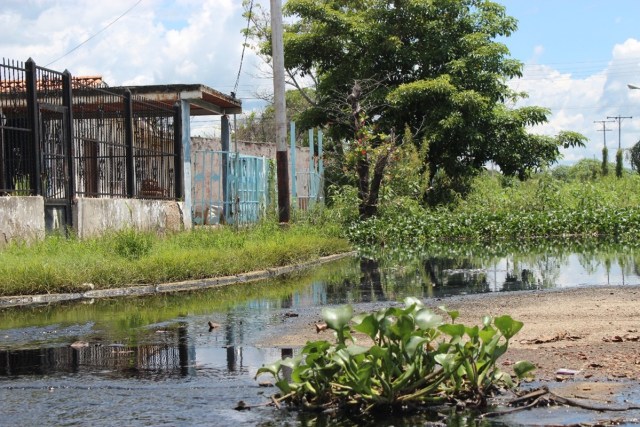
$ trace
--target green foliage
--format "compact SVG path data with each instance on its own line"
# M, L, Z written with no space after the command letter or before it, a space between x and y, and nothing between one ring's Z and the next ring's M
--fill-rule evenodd
M0 295L10 295L85 291L87 282L99 289L135 284L159 283L230 275L311 260L321 256L350 250L350 245L341 237L339 228L328 223L322 218L317 224L301 221L284 230L275 222L264 222L252 227L235 230L225 227L217 229L198 228L190 231L162 236L158 236L126 230L110 236L84 240L47 236L44 241L28 246L17 244L10 245L0 250Z
M640 173L640 141L633 145L629 151L629 155L632 169L639 173Z
M354 99L344 102L356 82L363 87L358 101L370 117L375 117L377 132L388 135L408 125L418 145L429 144L428 175L433 177L439 169L448 177L473 176L489 161L496 163L504 173L524 178L558 160L560 147L582 146L587 138L574 132L561 132L555 137L528 134L527 127L546 122L550 110L532 106L512 110L505 107L505 101L514 101L525 95L511 91L504 81L521 75L522 63L510 58L507 47L496 39L509 36L516 28L516 20L506 14L504 7L496 3L476 0L395 2L392 8L387 0L288 0L283 8L289 19L284 38L285 65L292 76L314 76L317 83L315 103L300 116L308 126L330 126L327 133L336 140L352 140L359 129L354 117ZM260 52L269 53L269 36L255 29L251 34L262 41Z
M345 233L360 249L371 246L390 248L420 248L449 241L485 242L500 239L517 239L574 236L590 237L603 236L617 239L623 242L636 240L640 232L640 178L637 174L625 175L620 180L613 177L603 177L593 180L583 180L593 169L578 164L564 174L565 179L561 180L548 173L538 175L527 181L506 180L501 175L486 173L475 178L466 199L458 198L455 204L433 208L423 208L417 201L407 198L385 199L377 217L351 224Z
M607 177L608 173L608 169L609 165L608 160L608 148L605 146L602 151L602 167L601 165L602 171L602 175Z
M298 356L264 366L258 370L256 376L265 373L272 375L287 401L299 407L325 409L331 406L356 406L364 412L387 407L405 407L409 405L430 405L442 403L452 399L466 399L480 406L486 403L487 394L498 386L514 386L512 377L498 368L496 362L508 349L509 341L524 325L508 316L482 318L482 326L471 326L455 323L459 313L440 307L451 319L450 324L415 298L406 298L404 308L392 307L369 313L360 314L354 317L351 306L323 309L323 317L328 326L336 332L336 344L325 341L308 342ZM514 370L520 379L529 375L534 368L529 362L519 362ZM365 346L356 342L354 332L364 334L370 344ZM291 368L290 381L284 375L283 367Z
M599 178L602 172L601 163L594 159L582 159L572 166L557 166L551 170L551 175L557 180L564 182L569 182L577 180L582 182L593 181Z
M148 232L142 232L132 229L126 229L117 232L112 236L115 253L124 258L130 260L135 260L147 255L151 252L154 240L154 236Z
M623 174L624 169L623 164L623 151L619 148L616 153L616 177L621 178Z

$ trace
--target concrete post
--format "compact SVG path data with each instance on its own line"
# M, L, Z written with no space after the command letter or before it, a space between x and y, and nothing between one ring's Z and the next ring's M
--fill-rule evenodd
M296 135L296 126L294 121L290 121L290 140L291 162L291 189L292 199L295 203L294 206L297 206L297 190L296 167L296 147L295 143Z
M190 106L189 102L185 100L181 100L181 118L182 140L182 145L183 155L182 153L183 165L182 169L183 173L184 193L184 207L183 205L184 225L185 229L191 229L193 223L192 204L192 187L191 164L191 150L190 127Z

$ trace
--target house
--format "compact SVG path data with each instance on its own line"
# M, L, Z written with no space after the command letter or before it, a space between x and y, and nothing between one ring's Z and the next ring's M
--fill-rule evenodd
M37 66L31 59L24 63L3 60L0 66L0 245L15 239L27 240L42 238L46 232L66 232L70 229L79 236L84 237L126 227L160 231L192 227L191 183L190 116L219 115L226 130L222 138L229 150L229 115L242 113L241 101L201 84L190 84L118 87L108 87L99 76L74 78L67 72L62 73Z

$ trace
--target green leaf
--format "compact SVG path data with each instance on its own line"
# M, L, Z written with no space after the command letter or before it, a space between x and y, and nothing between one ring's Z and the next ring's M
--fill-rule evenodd
M415 325L413 319L406 315L402 315L397 320L391 327L392 330L397 337L402 339L410 335L415 329Z
M347 347L346 350L351 356L354 356L366 353L369 351L369 347L360 346L358 345L352 344Z
M406 343L405 348L407 355L411 358L413 358L417 350L423 346L429 339L414 335L410 337L409 341Z
M481 341L486 344L487 343L495 336L497 332L495 329L491 328L485 328L479 331L479 336Z
M445 324L438 327L438 329L444 333L453 337L461 337L464 335L465 331L465 326L461 324Z
M421 308L424 306L422 302L417 298L413 297L406 297L404 301L404 303L406 307L410 307L415 305L416 308Z
M425 330L438 327L438 326L442 325L443 321L442 316L436 314L427 308L423 308L416 313L415 317L415 321L417 325L420 329Z
M281 368L281 365L282 361L280 360L276 360L276 361L270 364L265 364L257 370L256 377L263 373L269 373L273 375L274 377L278 378L278 374Z
M452 373L455 368L455 355L450 353L445 354L437 354L434 358L435 361L442 366L445 372Z
M341 331L343 327L347 325L353 316L353 309L351 305L345 305L340 307L332 308L324 308L322 311L322 316L328 327L336 331Z
M359 321L358 323L354 324L353 329L357 331L365 334L371 338L371 339L375 339L378 333L379 329L379 324L375 316L371 314L365 316L358 319Z
M441 305L443 306L439 306L438 308L445 312L451 317L452 321L453 324L455 321L459 316L459 311L457 310L450 310L445 307L447 306Z
M506 315L498 317L493 322L502 334L508 340L520 331L524 324L511 318L510 316Z
M377 345L375 345L370 348L370 354L376 358L380 359L385 357L389 350L388 348L384 348Z
M513 368L516 376L520 379L531 376L533 372L537 367L531 363L527 361L517 361Z

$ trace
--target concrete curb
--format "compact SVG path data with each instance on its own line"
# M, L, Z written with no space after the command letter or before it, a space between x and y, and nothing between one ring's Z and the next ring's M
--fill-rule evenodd
M356 251L322 257L299 264L277 267L230 276L226 276L207 279L192 280L154 285L133 285L121 288L91 290L81 293L30 295L0 297L0 308L19 306L23 306L89 299L149 295L173 292L197 290L225 286L233 284L250 282L267 279L294 272L303 270L350 256L354 256Z

